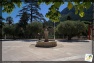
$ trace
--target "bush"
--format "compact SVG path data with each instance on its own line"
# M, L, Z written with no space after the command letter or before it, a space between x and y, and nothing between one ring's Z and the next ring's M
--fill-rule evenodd
M83 32L87 31L86 30L85 24L83 22L77 21L66 21L62 22L57 26L56 31L61 34L63 34L63 35L68 37L68 40L72 40L70 39L75 36L80 36L82 33Z
M30 24L28 24L27 29L26 33L27 31L27 35L36 36L39 34L37 33L42 33L43 31L43 27L42 23L38 22L33 22Z
M3 26L2 33L3 31L3 37L4 35L13 36L13 39L16 32L15 29L15 25L10 25L12 26L8 25L4 25L6 26Z

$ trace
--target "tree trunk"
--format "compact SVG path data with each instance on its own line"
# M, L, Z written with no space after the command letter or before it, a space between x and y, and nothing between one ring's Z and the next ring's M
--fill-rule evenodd
M15 35L13 33L13 38L15 41Z
M6 38L6 33L5 35L5 40Z
M31 23L32 21L32 0L31 1Z
M70 36L68 36L68 40L71 40L72 37Z

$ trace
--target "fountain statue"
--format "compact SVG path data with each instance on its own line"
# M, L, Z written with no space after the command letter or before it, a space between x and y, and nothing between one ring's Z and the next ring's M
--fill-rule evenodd
M48 42L48 31L49 30L45 29L44 34L45 38L44 42Z
M40 41L39 39L38 43L37 41L35 46L38 47L53 47L57 46L57 42L53 41L48 41L48 36L49 30L48 32L47 27L44 31L44 36L45 40L44 41Z

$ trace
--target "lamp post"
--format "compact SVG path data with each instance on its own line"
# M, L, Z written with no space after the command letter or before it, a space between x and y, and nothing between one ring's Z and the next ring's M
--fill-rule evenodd
M55 39L55 21L54 23L54 41Z
M6 38L6 33L5 35L5 40Z
M89 23L88 28L88 37L89 41L91 38L90 39L91 31L91 27Z

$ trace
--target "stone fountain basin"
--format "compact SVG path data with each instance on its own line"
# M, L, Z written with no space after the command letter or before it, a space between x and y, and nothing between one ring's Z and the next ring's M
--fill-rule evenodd
M53 41L49 41L51 42L36 42L36 47L56 47L57 46L57 42Z

